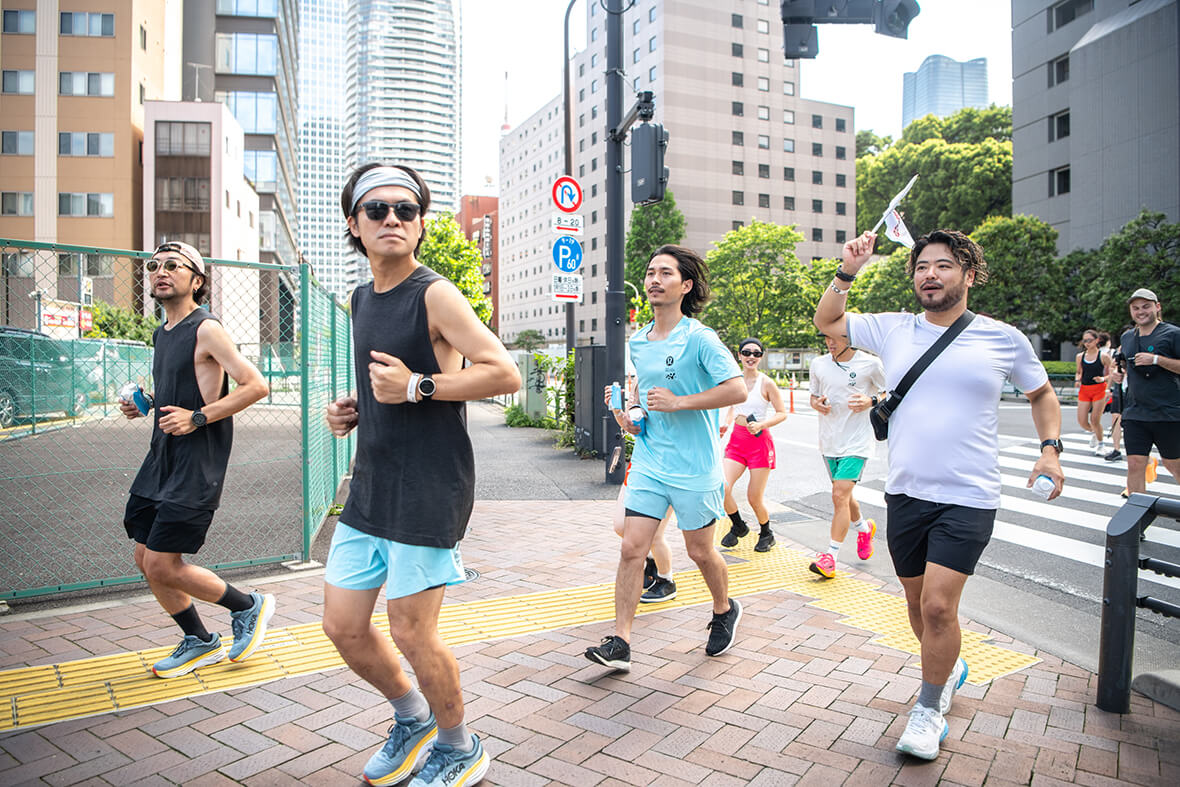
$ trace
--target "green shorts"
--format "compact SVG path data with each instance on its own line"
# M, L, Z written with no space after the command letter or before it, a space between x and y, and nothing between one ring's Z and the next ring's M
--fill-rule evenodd
M831 481L844 480L859 482L867 461L866 457L850 456L844 457L824 457Z

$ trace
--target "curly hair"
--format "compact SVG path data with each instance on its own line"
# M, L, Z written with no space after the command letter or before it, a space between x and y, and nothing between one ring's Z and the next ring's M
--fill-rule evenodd
M669 255L676 259L679 272L683 280L690 280L694 283L692 289L684 295L680 305L683 314L692 317L702 311L710 296L710 291L707 279L708 275L708 267L704 260L694 251L685 247L673 244L666 244L655 250L649 259L649 265L651 260L660 255Z
M949 247L956 261L960 263L965 275L967 271L974 271L975 276L974 283L978 285L986 282L988 277L987 265L982 248L965 234L956 230L936 230L920 237L916 240L906 265L906 275L912 278L917 260L923 250L930 244L943 244Z
M349 177L341 193L341 205L345 218L350 218L354 215L351 211L354 189L358 180L366 171L386 165L379 162L369 162L356 168ZM424 217L428 211L431 199L429 188L419 173L408 166L397 164L389 165L402 170L417 183L421 196L418 202L421 208L420 216ZM360 254L367 256L367 251L359 237L355 236L346 227L345 238L352 248ZM416 255L428 233L424 224L415 249Z

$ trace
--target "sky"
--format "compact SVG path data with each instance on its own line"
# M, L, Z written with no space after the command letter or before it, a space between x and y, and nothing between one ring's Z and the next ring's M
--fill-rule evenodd
M909 26L907 41L876 34L869 25L819 25L819 57L801 62L801 97L855 107L855 127L898 138L901 132L903 73L917 70L925 58L936 53L961 61L986 56L991 102L1011 106L1011 5L1009 0L918 0L922 11ZM500 129L505 120L514 127L561 91L565 0L460 0L462 17L463 97L463 194L497 194ZM585 3L591 0L575 0L571 14L570 37L571 53L585 46ZM778 2L771 0L768 6L757 6L771 15L771 24L778 24Z

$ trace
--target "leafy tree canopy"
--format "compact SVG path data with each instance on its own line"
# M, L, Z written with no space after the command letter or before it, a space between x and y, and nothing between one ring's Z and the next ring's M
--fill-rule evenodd
M632 211L625 243L625 271L624 278L642 292L646 267L653 252L662 245L679 243L683 239L685 231L685 217L676 206L673 194L669 189L661 202L637 207Z
M522 331L517 335L514 343L516 348L525 350L530 352L538 349L546 344L547 340L539 330L530 328Z
M135 340L151 345L154 331L160 322L155 316L145 316L131 309L117 306L96 300L92 306L93 329L85 334L85 338L103 338Z
M865 129L856 132L856 158L866 155L875 155L880 153L892 146L894 140L889 136L878 136L871 130Z
M482 255L477 244L465 237L460 227L451 214L442 212L425 220L426 236L416 256L417 260L454 283L471 305L479 319L486 324L491 320L493 308L490 299L483 294L483 276L481 271Z
M914 293L911 278L906 274L905 269L910 250L903 246L895 246L890 255L864 267L851 289L848 306L849 310L871 313L907 311L913 313L919 310Z
M1164 308L1164 319L1176 323L1180 314L1180 223L1168 223L1164 214L1144 210L1117 232L1109 236L1095 254L1096 264L1084 290L1082 300L1095 325L1116 335L1119 329L1130 321L1126 300L1136 288L1147 287L1155 292ZM1091 325L1080 325L1075 330L1082 330Z
M1023 332L1057 334L1063 329L1061 305L1065 298L1061 261L1056 256L1057 231L1041 219L1033 216L1018 215L1011 217L994 216L986 220L972 233L972 237L983 249L989 278L985 284L977 284L970 289L967 303L974 312L986 314L1014 325Z

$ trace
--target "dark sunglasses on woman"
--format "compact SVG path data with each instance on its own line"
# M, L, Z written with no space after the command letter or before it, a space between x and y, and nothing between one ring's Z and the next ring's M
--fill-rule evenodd
M391 208L399 221L410 221L416 218L420 212L420 206L413 202L405 202L391 203L379 200L370 200L360 204L359 207L364 209L368 218L373 221L383 221L387 216Z
M752 357L759 358L763 357L763 352L756 350L746 350L744 349L740 351L740 355L748 357Z

